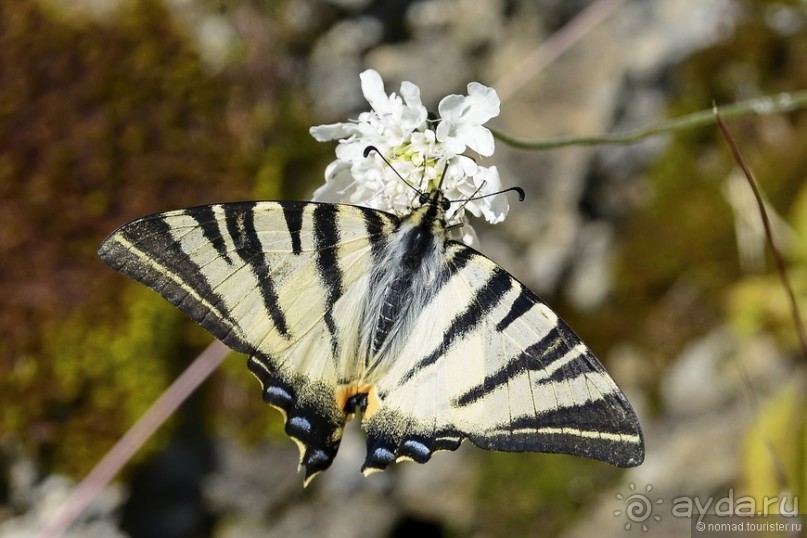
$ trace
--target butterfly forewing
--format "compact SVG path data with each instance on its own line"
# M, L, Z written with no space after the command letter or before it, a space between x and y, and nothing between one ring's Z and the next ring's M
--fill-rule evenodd
M154 215L126 224L109 236L99 248L99 255L114 268L154 289L233 349L250 355L249 367L262 382L266 401L281 409L286 416L286 430L299 444L307 478L328 466L335 455L347 413L333 399L339 383L347 383L354 372L359 318L367 293L367 277L374 250L395 225L395 218L383 213L350 206L286 202L261 202L212 205Z

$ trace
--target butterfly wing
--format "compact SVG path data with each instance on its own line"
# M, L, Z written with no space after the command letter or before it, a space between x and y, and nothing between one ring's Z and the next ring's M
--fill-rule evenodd
M352 206L296 202L252 202L212 205L158 214L133 221L112 233L99 247L99 256L112 267L154 289L230 347L250 356L248 367L262 381L264 400L281 410L286 418L286 432L299 443L307 480L330 465L338 448L347 414L335 397L339 385L353 380L359 320L357 314L366 300L368 268L373 254L396 223L396 217L377 211Z
M535 294L486 257L460 243L448 242L445 261L450 275L420 319L400 359L378 386L380 407L363 422L368 434L368 452L364 472L382 469L391 462L403 459L426 462L434 451L456 449L464 437L483 448L502 451L535 451L572 454L598 459L617 466L637 466L644 460L643 440L638 420L628 401L586 345Z

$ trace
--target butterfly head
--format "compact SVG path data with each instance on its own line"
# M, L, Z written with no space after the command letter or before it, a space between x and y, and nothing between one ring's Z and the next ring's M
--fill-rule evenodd
M441 190L438 188L431 192L420 192L419 197L419 202L422 207L427 205L434 206L440 209L445 213L451 208L451 201L446 198Z
M431 229L434 234L440 234L448 227L457 227L462 226L462 220L452 224L446 222L449 218L448 214L452 204L451 200L447 199L440 189L436 189L428 192L418 192L417 197L417 204L413 204L413 208L411 213L404 218L412 225L421 226Z

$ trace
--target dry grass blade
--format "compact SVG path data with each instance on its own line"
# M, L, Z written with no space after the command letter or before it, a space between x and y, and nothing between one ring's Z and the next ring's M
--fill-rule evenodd
M213 341L195 360L110 450L88 475L79 484L71 493L61 508L39 533L38 538L61 538L90 503L152 435L187 398L220 364L230 351L220 341Z
M494 84L501 101L505 101L518 91L547 66L620 7L626 0L597 0L588 6L566 25L538 46L519 63L511 69Z

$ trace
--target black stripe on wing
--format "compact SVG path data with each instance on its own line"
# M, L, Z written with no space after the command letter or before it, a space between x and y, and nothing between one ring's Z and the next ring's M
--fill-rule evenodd
M335 321L333 317L333 306L343 293L343 275L338 263L337 245L339 245L338 206L330 204L319 204L313 212L314 240L317 250L317 256L316 265L320 279L326 291L325 310L324 320L331 338L332 356L336 359L339 355L339 343Z
M155 215L137 220L120 228L108 237L99 247L98 254L111 267L151 288L180 309L231 348L248 354L253 348L236 329L237 323L224 306L219 294L212 289L202 270L182 249L179 242L172 237L171 228L165 221L164 215Z
M386 244L385 229L385 225L392 217L397 224L398 218L391 215L387 215L379 211L362 208L363 215L367 232L371 243L371 251L374 260L377 260L381 251Z
M588 401L581 406L557 408L545 411L533 416L527 416L517 417L507 425L502 425L504 429L515 431L522 429L555 428L570 428L606 434L615 434L629 436L636 436L638 432L629 415L625 411L624 398L618 393L605 394L599 399Z
M565 324L561 323L551 330L542 338L519 354L508 361L497 371L486 376L484 380L469 389L457 398L456 404L462 406L472 404L502 386L507 384L510 379L528 370L539 371L544 370L558 360L566 356L572 350L560 335ZM566 377L559 368L561 379ZM581 358L584 353L580 353Z
M510 310L507 315L498 322L495 329L500 332L505 330L515 321L532 308L536 301L532 293L525 286L520 286L520 293L512 305Z
M303 219L302 207L298 204L288 204L282 204L284 218L288 229L293 254L297 255L301 254L302 250L301 234Z
M513 279L504 270L496 268L483 286L474 292L474 300L469 303L464 310L455 317L443 335L442 341L430 352L413 366L402 379L402 383L409 381L421 370L437 362L446 352L453 343L477 328L478 324L496 307L513 284ZM455 267L454 272L459 271Z
M219 223L215 215L214 206L210 205L196 208L192 210L187 210L185 213L196 221L201 229L204 237L214 248L218 255L231 264L233 263L222 235L219 227Z
M255 203L240 203L222 205L225 214L227 230L235 246L236 253L249 268L259 284L259 289L265 310L270 316L274 326L282 336L288 339L292 336L284 313L278 302L278 296L272 274L272 267L260 241L255 225Z

